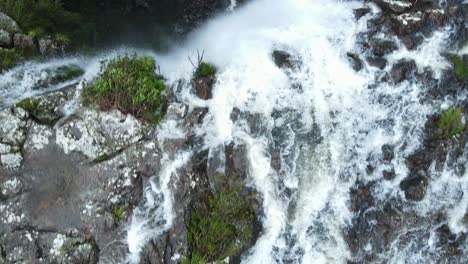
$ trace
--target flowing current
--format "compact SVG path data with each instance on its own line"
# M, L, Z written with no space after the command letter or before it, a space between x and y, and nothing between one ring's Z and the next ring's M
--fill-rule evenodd
M209 111L202 124L196 129L198 136L203 138L203 147L212 153L232 142L248 146L249 182L263 197L263 231L253 247L243 255L242 263L344 263L353 257L343 234L351 224L353 215L349 208L350 190L357 183L374 182L374 202L376 207L393 198L405 199L399 185L409 172L405 164L406 158L421 146L424 126L427 116L449 107L465 97L440 100L427 100L423 98L424 86L415 80L407 80L395 85L377 81L401 58L415 59L419 71L430 67L437 77L450 66L441 54L451 29L446 28L434 33L416 51L409 51L402 45L387 57L389 64L383 71L365 64L361 71L355 72L347 58L347 52L363 54L356 44L359 33L367 31L366 21L380 11L374 5L371 12L357 22L352 10L364 6L361 2L326 0L256 0L225 15L217 17L193 33L188 41L164 55L140 50L135 52L154 56L172 87L181 79L189 80L193 69L186 56L196 57L196 50L205 50L205 60L217 65L218 71L212 99L205 101L196 98L189 85L178 87L177 98L191 108L208 107ZM174 216L169 181L182 176L177 171L187 163L194 150L180 149L173 155L165 155L161 172L145 191L145 202L135 210L128 227L128 261L138 263L142 247L171 227ZM448 166L430 182L426 196L420 203L407 203L405 209L422 218L431 216L431 212L443 209L447 212L449 229L455 234L468 231L462 222L467 206L468 170L460 177L452 177L453 171ZM0 97L5 99L1 104L11 104L34 93L31 87L43 77L45 68L73 63L86 68L84 79L90 80L98 74L100 60L130 50L120 49L91 58L83 57L25 64L10 71L0 78ZM380 256L376 263L435 263L439 249L430 240L421 241L420 237L402 234L392 242L389 250ZM158 140L185 136L178 123L164 119L158 130ZM275 65L271 55L276 49L290 53L297 66L288 69L281 69ZM395 146L395 157L390 164L378 164L377 159L384 144ZM235 108L256 118L256 124L252 127L245 118L234 121L230 118ZM382 180L382 172L391 167L395 170L396 177L391 180ZM274 152L280 157L281 168L273 168L271 161ZM426 231L437 228L428 224L419 228ZM372 173L368 172L368 163L376 163ZM370 243L365 250L373 250Z

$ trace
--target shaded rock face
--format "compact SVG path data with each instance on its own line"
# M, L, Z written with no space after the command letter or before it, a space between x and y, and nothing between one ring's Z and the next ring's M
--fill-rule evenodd
M127 256L127 250L120 245L111 242L125 239L125 224L133 208L138 205L143 194L143 187L149 184L146 176L153 175L159 170L159 151L154 140L143 138L144 133L150 133L151 129L133 118L117 112L103 113L84 109L73 116L64 119L58 106L66 103L74 96L75 89L65 89L37 98L43 102L30 113L18 106L0 111L0 157L1 161L0 166L0 244L2 251L0 263L14 263L18 262L35 263L41 260L46 263L97 263L99 259L109 259L119 263ZM36 122L44 115L62 119L53 126ZM70 123L76 124L70 129Z
M0 29L3 30L10 32L15 33L20 31L20 29L16 21L15 22L12 18L1 12L0 13Z

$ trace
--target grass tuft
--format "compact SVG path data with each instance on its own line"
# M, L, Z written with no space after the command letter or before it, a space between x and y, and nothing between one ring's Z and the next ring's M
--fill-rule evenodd
M203 77L207 77L215 75L217 70L215 66L209 63L203 62L201 62L196 71L195 76L198 78Z
M100 76L90 87L83 90L82 95L82 100L85 105L96 104L103 110L117 109L126 114L131 114L140 119L152 122L158 122L162 115L162 109L165 102L166 94L166 86L162 80L156 76L156 63L153 58L146 56L141 57L125 55L124 57L119 56L112 60L102 62Z
M202 263L222 260L229 256L240 254L245 248L251 240L253 235L254 211L252 203L244 196L241 193L243 186L235 184L233 178L218 176L223 187L218 193L209 194L205 202L199 202L191 213L188 223L188 242L191 249L191 262L186 263Z
M446 139L452 137L452 136L460 133L465 129L465 125L462 121L462 111L461 107L455 107L457 108L452 108L442 113L440 117L437 121L436 123L437 127L443 131L443 133L441 137L442 138Z

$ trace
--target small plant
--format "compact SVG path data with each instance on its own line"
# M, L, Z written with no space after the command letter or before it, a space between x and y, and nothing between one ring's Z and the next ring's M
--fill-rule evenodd
M204 264L208 263L201 257L195 254L192 254L191 258L183 258L181 262L181 264Z
M58 43L66 46L70 45L71 41L69 36L65 34L57 33L59 34L56 34L54 38L57 43L58 41Z
M188 224L188 240L191 250L191 263L202 263L222 260L229 256L240 254L242 250L246 247L251 240L253 235L254 210L251 201L241 194L242 186L235 184L235 181L228 177L218 176L222 185L222 189L218 193L208 194L206 201L199 201L194 210L192 210ZM195 260L200 262L193 262Z
M16 104L16 106L22 108L27 111L31 114L35 113L39 107L41 100L36 98L27 98Z
M453 136L454 135L461 133L465 128L465 124L463 123L462 116L462 111L461 107L455 107L457 108L452 108L442 113L440 117L437 121L436 123L437 127L443 131L443 136L442 134L441 138L449 138Z
M196 69L194 75L197 79L198 78L213 76L216 74L216 67L213 65L209 63L203 62L204 52L204 51L200 54L198 50L197 51L197 64L196 64L192 61L190 57L188 57L189 60L193 67Z
M83 90L82 95L82 100L85 105L96 104L103 110L117 109L126 114L129 113L140 119L153 122L157 122L161 118L163 105L164 105L166 96L166 87L163 81L156 76L156 64L153 58L146 56L141 57L125 55L126 56L116 58L110 61L102 61L100 77L89 87Z
M452 60L454 67L455 75L458 80L460 80L460 81L465 79L468 78L468 60L467 58L454 55L452 56Z
M127 206L121 205L114 205L111 210L111 212L115 220L119 222L123 220L124 219L126 214Z

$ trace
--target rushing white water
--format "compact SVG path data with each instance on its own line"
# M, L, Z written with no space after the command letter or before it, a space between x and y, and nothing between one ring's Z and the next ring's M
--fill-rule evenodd
M410 52L403 46L388 56L389 65L382 71L367 65L359 72L355 72L346 58L346 52L363 53L356 44L357 34L366 30L366 18L356 22L352 11L363 4L351 1L319 0L256 0L230 13L216 18L192 34L188 41L167 54L138 51L156 57L169 83L190 78L193 70L186 55L196 56L196 49L205 50L205 60L216 64L218 71L212 99L205 102L195 97L188 85L176 96L190 107L207 106L209 111L202 124L196 131L204 140L205 148L212 150L231 142L246 145L248 150L249 180L263 198L263 231L253 248L244 254L243 263L345 263L352 256L344 237L344 230L350 225L353 214L349 208L349 192L356 182L375 182L374 198L377 205L393 198L405 199L398 183L407 176L406 158L421 146L423 129L428 116L455 102L420 100L425 88L415 80L407 80L395 85L377 82L399 59L414 59L420 72L431 67L437 79L449 65L441 54L450 29L444 29L435 33L416 50ZM183 149L173 157L166 156L163 160L163 168L145 192L145 203L135 210L128 231L129 262L138 263L140 252L147 242L170 228L173 218L171 193L168 185L170 180L181 176L176 172L190 159L191 151ZM417 204L409 204L407 210L421 217L429 216L431 211L443 209L447 211L450 230L456 234L468 231L462 222L467 207L468 167L461 176L453 177L453 170L447 166L442 173L432 171L433 177L424 200ZM29 88L41 69L55 65L77 63L86 69L85 79L90 80L98 73L100 56L91 60L75 58L38 64L27 64L12 70L0 79L0 95L10 104L33 93ZM421 247L419 237L405 235L401 241L397 238L377 263L436 263L437 247ZM287 51L300 63L293 69L280 69L274 64L271 53L277 49ZM159 140L184 136L173 121L167 119L158 129ZM231 114L234 109L259 116L256 129L252 129L245 120L232 121ZM378 159L384 144L395 146L395 157L390 164L379 164ZM279 149L282 166L278 172L271 167L271 149ZM387 182L382 179L382 171L393 167L396 178ZM369 162L377 168L371 173L366 172ZM118 50L102 56L113 56L124 50ZM461 157L460 163L466 163L466 155ZM430 226L421 226L420 230L435 228ZM380 12L374 6L373 12Z

